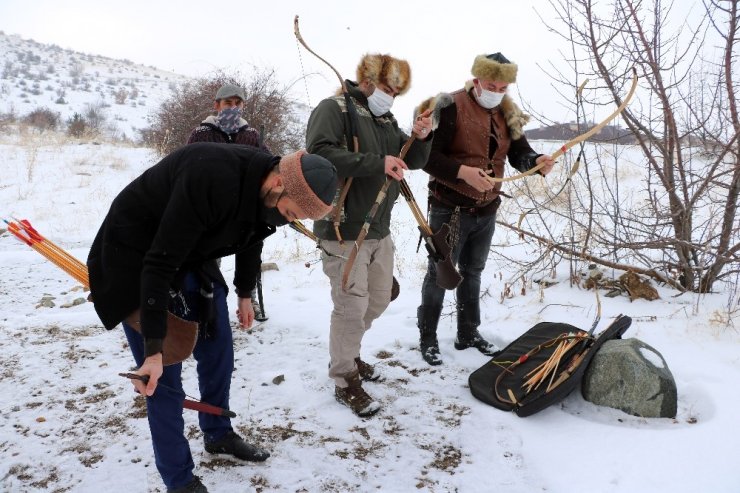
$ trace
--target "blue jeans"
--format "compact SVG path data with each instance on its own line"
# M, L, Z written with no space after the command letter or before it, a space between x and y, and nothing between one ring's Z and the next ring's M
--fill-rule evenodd
M457 239L452 249L451 256L452 264L456 265L463 279L456 291L458 314L458 333L462 330L474 330L480 323L480 315L479 304L481 276L486 264L495 227L495 215L479 216L460 211L458 225L453 228L457 230ZM446 290L436 284L436 266L431 258L428 264L427 272L422 285L422 300L419 309L419 328L426 327L428 333L436 332L437 322L442 309ZM438 231L444 223L450 223L455 209L431 204L429 225L433 231ZM460 315L464 310L464 316Z
M153 396L147 398L147 414L151 433L156 465L167 488L172 489L182 487L192 480L194 464L188 442L184 434L183 403L185 396L180 393L158 386ZM199 332L193 355L196 361L201 401L228 409L231 378L234 367L234 357L232 335L228 317L225 287L214 283L214 297L216 320L212 333ZM232 430L229 418L200 412L199 424L206 441L216 441ZM195 275L188 273L185 279L183 293L190 312L182 318L198 321L198 302L200 286ZM124 322L124 330L137 365L141 366L145 358L143 337ZM159 383L183 392L181 376L182 363L165 366Z

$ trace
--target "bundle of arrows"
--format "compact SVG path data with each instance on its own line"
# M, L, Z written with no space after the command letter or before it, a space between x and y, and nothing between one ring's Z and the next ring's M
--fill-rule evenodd
M89 289L89 280L87 266L79 260L54 243L43 236L34 228L28 220L18 220L16 219L9 221L5 219L3 220L8 226L8 231L12 233L17 238L38 252L63 270L72 277L83 285L85 289Z

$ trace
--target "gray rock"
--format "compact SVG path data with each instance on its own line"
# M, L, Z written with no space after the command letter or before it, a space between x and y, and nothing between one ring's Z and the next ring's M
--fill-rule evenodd
M36 308L43 307L49 308L53 308L56 304L52 301L56 298L55 297L50 295L44 295L36 306Z
M75 298L73 301L60 305L60 308L68 308L82 304L86 302L86 300L87 299L79 297L81 298Z
M585 399L595 404L619 409L629 414L644 417L660 417L675 418L677 411L677 390L675 381L662 355L652 347L637 339L608 340L595 355L584 375L582 386L582 393Z

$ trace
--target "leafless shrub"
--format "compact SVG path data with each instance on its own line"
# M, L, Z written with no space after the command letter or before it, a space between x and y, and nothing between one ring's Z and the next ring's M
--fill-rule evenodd
M83 136L87 129L87 123L82 115L78 113L74 113L74 115L67 120L67 135L78 138Z
M737 217L740 195L740 114L736 97L738 90L735 46L740 35L739 0L706 0L692 9L698 12L678 12L679 5L658 0L607 0L549 0L557 18L547 26L570 42L569 67L554 66L548 72L563 96L577 108L580 122L586 121L584 108L613 108L621 103L631 83L633 66L640 78L638 95L622 114L644 159L642 190L624 189L619 174L621 164L617 147L606 144L591 147L585 155L589 165L576 174L564 191L568 203L565 209L533 193L528 196L537 213L526 216L528 228L520 234L536 239L573 263L583 259L618 269L638 271L683 291L710 292L716 282L728 280L740 272L740 225ZM578 97L576 87L585 79L600 81ZM554 230L548 217L567 218L567 228Z
M172 96L163 102L150 118L151 124L150 128L142 133L145 143L163 153L168 153L184 144L193 129L213 111L214 97L219 87L226 83L234 84L245 88L246 98L243 115L251 126L261 131L266 144L274 154L282 154L299 149L303 144L305 130L296 113L296 103L289 94L289 87L280 84L273 69L256 69L247 76L240 73L228 74L220 72L174 88Z
M105 110L106 105L101 99L96 103L89 103L85 105L84 116L88 126L89 131L93 133L100 133L104 128L107 117Z
M54 130L58 128L60 121L60 114L45 107L39 107L23 117L23 122L36 129L41 132L48 130Z
M70 77L77 79L83 75L84 71L84 65L81 63L77 62L73 62L70 68L68 73Z
M129 95L129 92L124 88L120 88L115 92L114 97L115 103L121 105L125 104L126 101Z

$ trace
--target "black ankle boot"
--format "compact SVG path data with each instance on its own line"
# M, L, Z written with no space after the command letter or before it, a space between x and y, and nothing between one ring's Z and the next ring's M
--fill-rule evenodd
M443 362L440 355L438 343L436 336L426 338L422 337L420 340L420 349L423 359L430 365L434 366L441 365Z
M473 302L471 303L459 304L457 308L458 324L457 336L454 345L455 349L462 350L473 347L479 350L482 354L492 357L497 355L500 351L499 347L483 338L477 329L480 324L480 312L479 303Z
M433 306L423 305L417 308L417 325L420 330L420 350L423 358L429 365L436 366L442 364L436 332L442 306Z
M483 354L487 356L493 357L497 355L501 352L500 348L494 344L489 342L481 336L477 329L473 329L472 331L468 331L465 335L458 334L454 344L455 349L462 350L473 347L479 350Z

